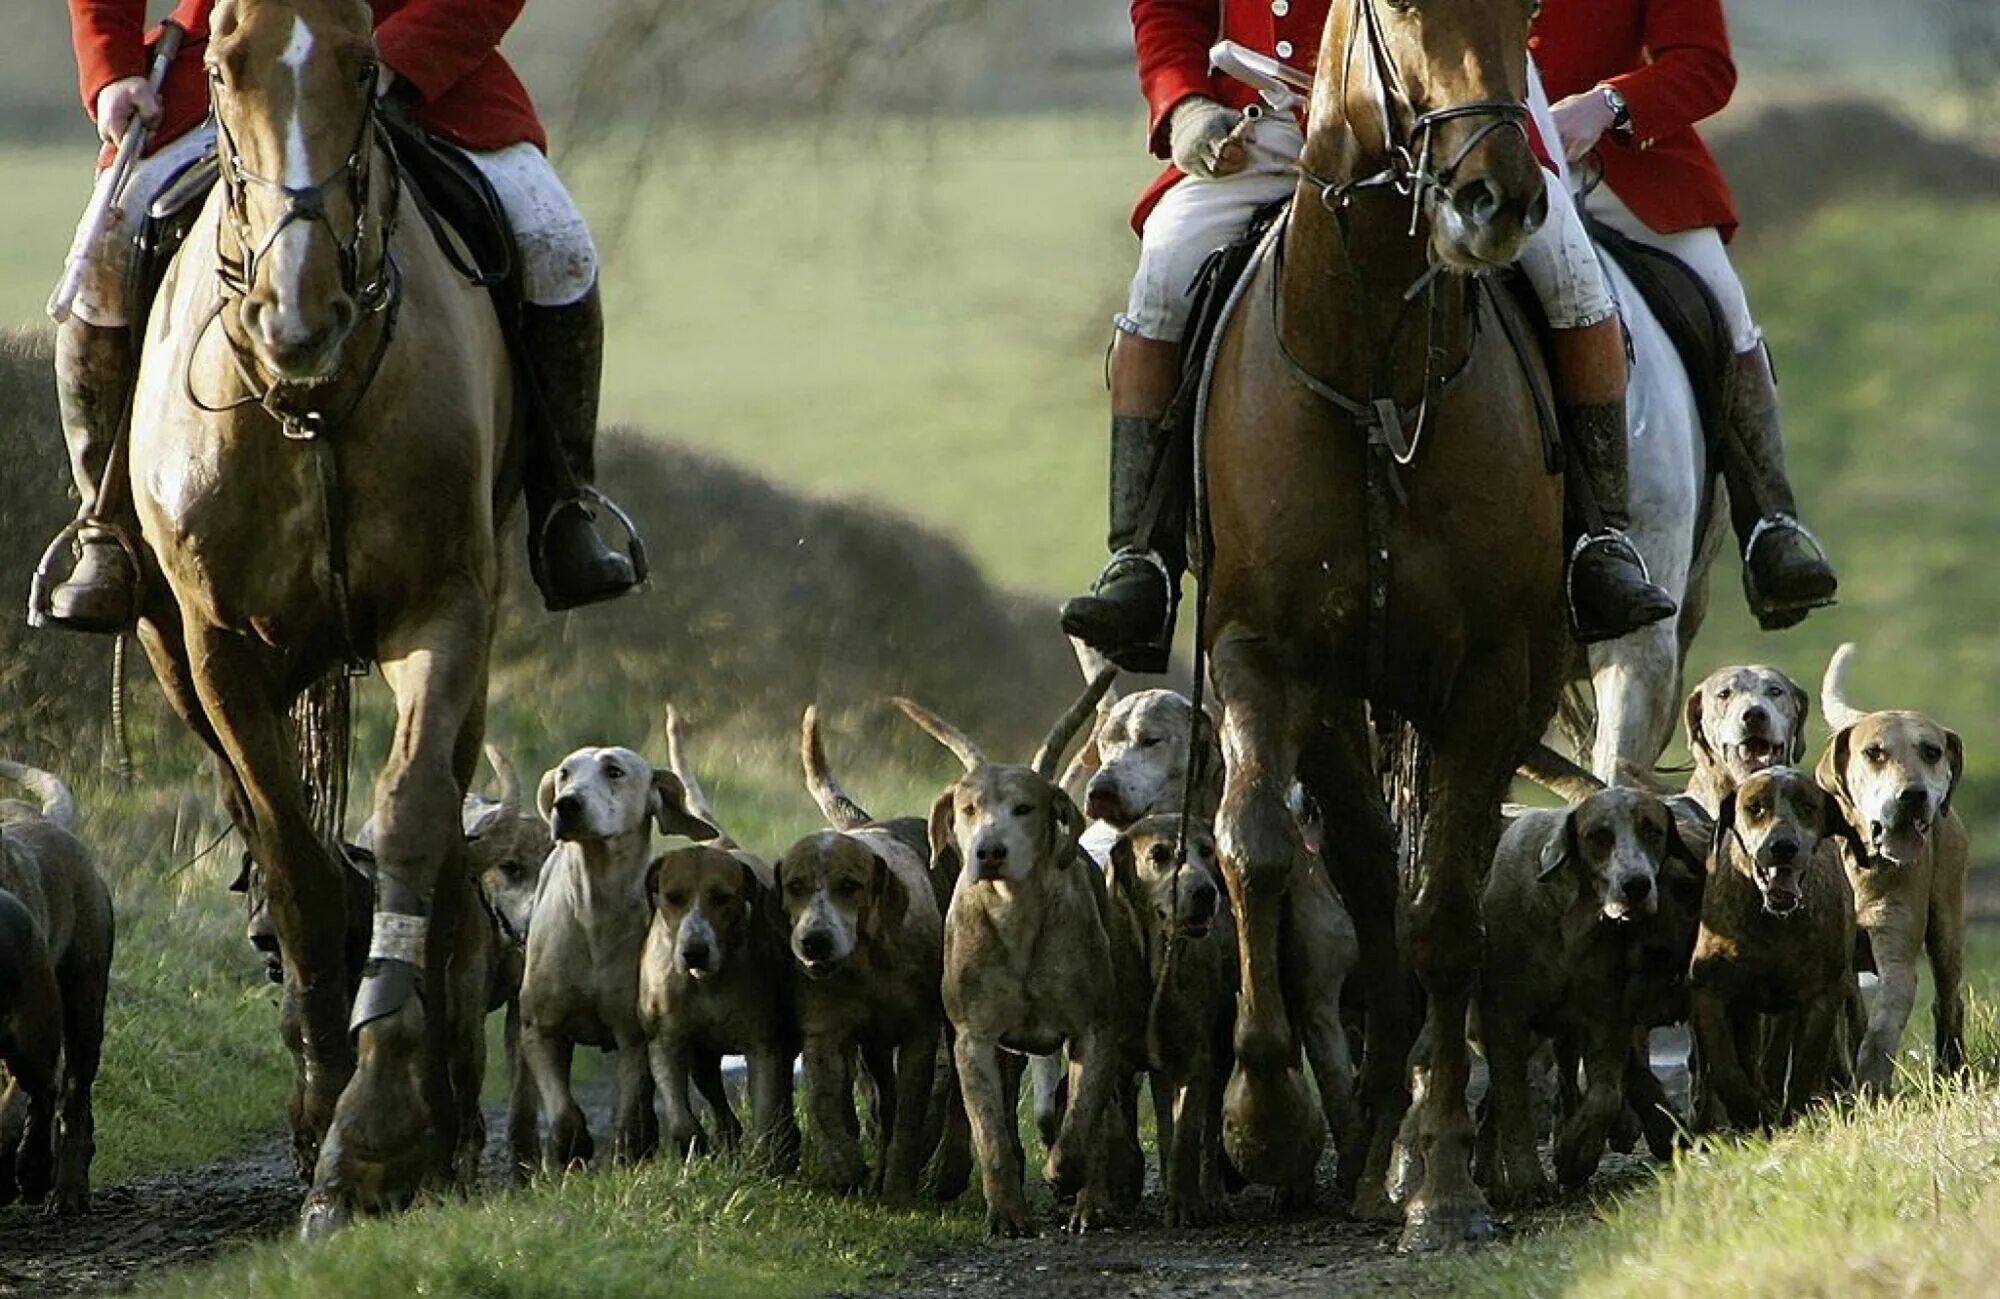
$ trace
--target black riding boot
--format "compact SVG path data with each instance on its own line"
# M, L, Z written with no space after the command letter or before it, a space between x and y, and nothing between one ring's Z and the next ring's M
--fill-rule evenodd
M1722 467L1731 504L1732 524L1743 550L1743 582L1748 605L1764 630L1778 630L1800 622L1810 610L1834 603L1838 581L1818 540L1798 519L1794 497L1786 473L1775 380L1763 344L1736 355L1730 372L1722 442Z
M1063 630L1101 652L1122 669L1141 673L1163 673L1169 664L1186 544L1186 469L1172 447L1172 435L1161 421L1134 416L1113 416L1110 455L1109 500L1111 560L1101 572L1091 594L1067 600L1060 613Z
M140 575L131 541L130 505L122 488L123 456L115 455L124 436L137 363L135 347L128 329L92 326L73 316L57 330L55 362L60 419L81 504L76 522L53 542L40 567L47 571L59 547L69 541L77 557L68 576L52 584L41 570L30 587L29 625L113 634L134 628L138 618Z
M1671 596L1651 579L1643 559L1628 540L1628 449L1625 407L1622 401L1565 407L1560 414L1569 449L1566 498L1569 503L1571 545L1566 580L1574 636L1583 643L1614 639L1673 615L1677 606Z
M609 546L596 531L591 505L603 331L599 293L594 286L580 301L560 307L524 306L522 330L536 385L545 407L546 427L538 420L531 436L539 440L529 455L525 489L528 507L530 568L548 610L561 611L615 598L645 579L636 536L632 559Z

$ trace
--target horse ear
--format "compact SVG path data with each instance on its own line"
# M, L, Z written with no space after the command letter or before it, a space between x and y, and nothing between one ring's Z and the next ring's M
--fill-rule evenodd
M1577 837L1574 811L1563 814L1560 832L1551 836L1541 853L1537 880L1547 881L1563 869L1566 864L1580 861L1581 857Z
M545 824L551 824L556 793L558 769L550 769L542 776L538 788L536 803L539 816Z
M1713 758L1713 753L1708 744L1703 729L1703 690L1698 684L1688 697L1684 709L1684 718L1687 736L1687 744L1691 753L1696 753Z
M1940 807L1940 814L1950 811L1955 793L1963 774L1964 764L1964 746L1961 736L1956 731L1948 730L1944 731L1951 775L1951 781Z
M1835 733L1816 765L1815 782L1838 802L1844 812L1853 806L1846 779L1846 769L1849 761L1852 727L1844 727Z
M688 809L685 785L670 769L655 768L652 774L648 808L661 835L679 834L698 843L719 838L720 831Z
M1793 698L1796 713L1793 731L1787 746L1785 759L1786 765L1798 765L1804 757L1806 728L1811 712L1811 696L1797 683L1786 676L1785 683Z

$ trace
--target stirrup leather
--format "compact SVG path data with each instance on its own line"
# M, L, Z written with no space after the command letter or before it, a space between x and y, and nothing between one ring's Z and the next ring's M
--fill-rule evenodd
M1135 564L1150 568L1156 572L1169 595L1168 600L1170 607L1174 604L1173 593L1176 584L1173 575L1158 552L1125 547L1114 553L1100 571L1092 586L1092 595L1100 595L1107 584L1122 575L1123 571Z

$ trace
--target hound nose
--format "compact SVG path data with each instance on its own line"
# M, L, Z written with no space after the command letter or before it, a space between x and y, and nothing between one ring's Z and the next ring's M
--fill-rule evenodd
M990 842L979 844L975 850L975 859L981 867L999 867L1004 865L1008 857L1008 848L1004 842Z
M1771 860L1781 865L1790 865L1798 859L1800 852L1800 845L1797 840L1789 838L1772 840L1767 846L1767 851Z
M823 930L811 930L801 937L800 944L801 954L809 961L825 961L833 955L834 945L831 935Z
M1746 724L1753 725L1760 725L1766 723L1769 719L1769 712L1762 705L1753 705L1745 709L1743 719Z
M1482 229L1490 225L1500 213L1503 201L1499 187L1484 177L1467 181L1453 189L1451 200L1454 209L1473 229ZM1542 202L1547 203L1545 193Z
M1919 785L1904 788L1898 795L1898 804L1904 810L1913 814L1922 815L1929 807L1929 792Z
M705 969L711 964L712 950L706 941L691 941L684 944L682 950L683 961L690 969Z
M1625 879L1621 887L1623 897L1628 903L1637 904L1645 902L1653 891L1653 881L1644 875Z
M1217 889L1213 883L1203 879L1192 888L1190 900L1194 915L1199 918L1206 918L1214 914L1218 899Z
M573 794L565 794L554 801L553 807L556 817L561 820L570 820L581 814L582 809L581 800Z

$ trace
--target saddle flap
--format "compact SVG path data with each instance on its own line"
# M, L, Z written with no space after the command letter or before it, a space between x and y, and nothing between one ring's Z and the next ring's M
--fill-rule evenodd
M1731 357L1730 336L1718 303L1706 284L1687 264L1670 253L1632 239L1586 214L1586 225L1594 243L1621 268L1666 333L1686 371L1708 437L1717 437L1724 408L1725 383Z
M150 202L145 215L153 222L166 222L190 211L204 199L219 177L219 160L216 150L211 146L174 173Z

